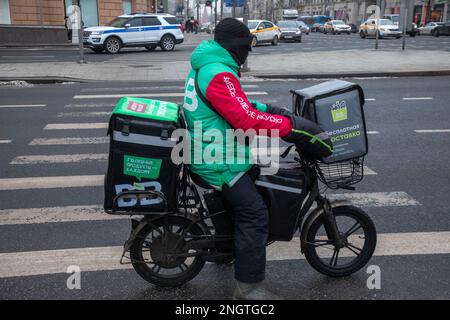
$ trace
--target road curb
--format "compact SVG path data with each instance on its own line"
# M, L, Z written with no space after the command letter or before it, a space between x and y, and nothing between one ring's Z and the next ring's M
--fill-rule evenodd
M332 73L304 74L274 74L270 73L266 74L249 72L244 74L257 78L272 79L323 79L332 78L352 78L359 77L364 78L387 77L409 77L432 76L450 76L450 70L435 70L433 71L408 71L404 72L400 71L388 72L354 72Z
M33 43L25 44L24 44L4 43L0 45L0 47L15 48L19 48L26 47L24 48L31 47L79 47L79 45L78 44L66 43L47 43L31 44Z
M25 81L29 83L38 84L51 84L55 83L72 82L84 83L89 82L99 82L99 80L92 80L75 78L67 77L29 77L23 76L25 77L0 77L0 82L19 81Z

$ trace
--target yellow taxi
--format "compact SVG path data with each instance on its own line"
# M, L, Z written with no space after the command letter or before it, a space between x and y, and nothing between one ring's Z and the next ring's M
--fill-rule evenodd
M277 45L279 40L281 36L281 32L280 28L270 21L264 20L248 20L248 27L251 33L254 37L253 39L252 46L255 46L261 43L270 43L273 45Z

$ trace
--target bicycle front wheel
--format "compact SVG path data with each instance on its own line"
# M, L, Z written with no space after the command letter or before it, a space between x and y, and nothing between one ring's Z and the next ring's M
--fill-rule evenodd
M362 210L353 206L340 206L332 209L343 244L340 248L335 246L332 239L329 239L325 229L323 217L316 219L311 226L308 231L306 239L307 242L305 252L305 256L309 264L317 271L325 275L333 277L342 277L347 276L356 272L366 265L372 256L376 247L377 237L376 230L373 222L367 214Z

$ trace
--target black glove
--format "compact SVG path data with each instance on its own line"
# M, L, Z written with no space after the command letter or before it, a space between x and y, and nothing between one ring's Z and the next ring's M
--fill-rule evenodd
M293 113L288 110L281 107L274 106L270 104L266 104L267 108L266 112L271 114L274 115L279 115L289 117L293 116Z
M318 124L300 116L290 116L292 124L292 130L290 134L282 139L288 142L294 143L299 150L319 160L331 155L333 151L333 147L330 139L326 131L323 130Z

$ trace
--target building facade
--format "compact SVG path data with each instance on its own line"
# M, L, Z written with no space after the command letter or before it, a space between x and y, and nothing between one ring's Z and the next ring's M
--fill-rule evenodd
M0 0L0 24L10 25L53 26L64 26L65 16L68 11L69 7L73 5L73 0ZM126 13L137 12L164 12L164 3L167 7L172 1L168 0L74 0L80 6L82 19L84 26L86 27L106 24L119 15Z
M353 1L339 0L297 0L297 5L300 15L328 15L336 19L344 20L349 23L359 24L370 16L373 12L369 6L379 6L381 10L381 14L400 14L402 3L410 10L413 11L412 20L418 24L424 24L431 21L447 21L450 19L449 6L449 0L358 0Z

